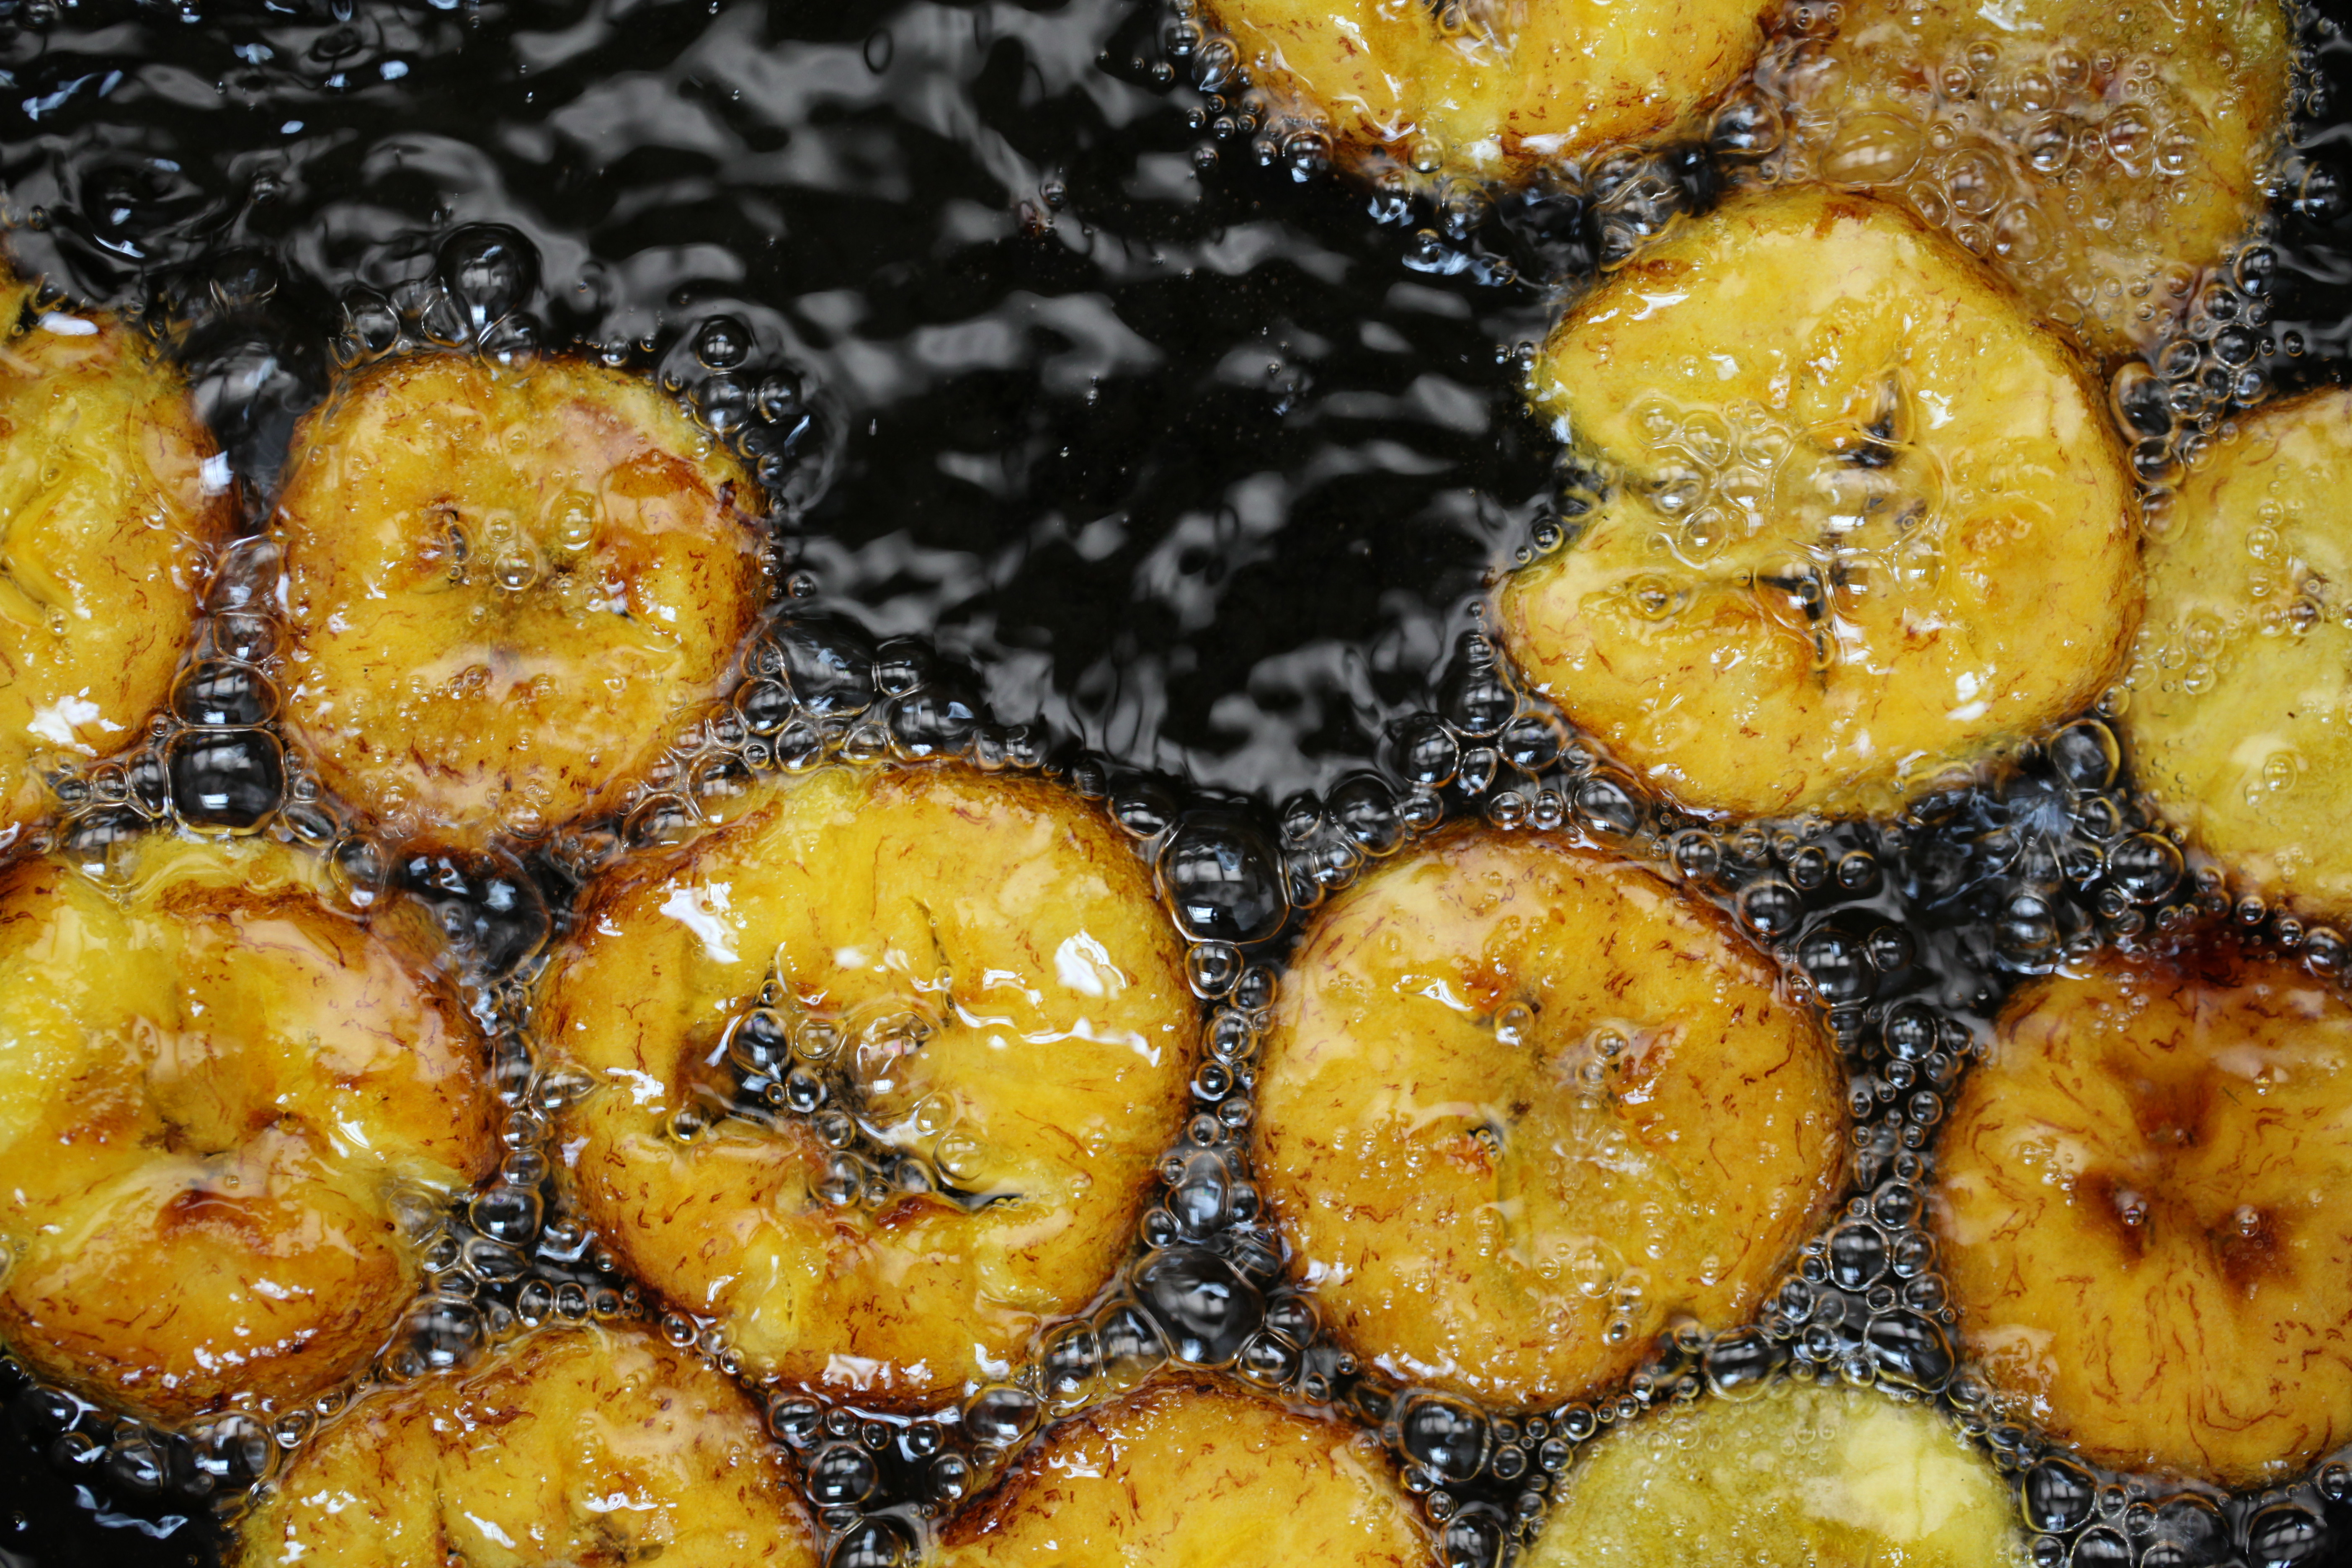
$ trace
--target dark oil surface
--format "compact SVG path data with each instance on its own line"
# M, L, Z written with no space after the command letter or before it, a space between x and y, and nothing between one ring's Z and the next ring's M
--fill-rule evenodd
M923 636L963 666L991 710L1202 791L1236 795L1274 837L1280 803L1388 755L1400 721L1446 704L1449 664L1486 577L1548 510L1555 453L1521 406L1512 346L1540 336L1555 298L1530 285L1483 283L1338 179L1259 166L1246 134L1223 135L1159 41L1167 16L1149 0L1049 5L639 0L584 4L330 0L175 5L0 0L0 183L17 263L84 300L140 308L183 357L260 521L296 418L325 394L350 300L397 299L501 225L536 263L516 284L543 343L612 351L690 384L709 330L749 333L751 363L798 380L811 418L783 474L797 564L814 576L816 607L842 611L878 636ZM1800 960L1893 918L1911 926L1922 956L1886 983L1979 1016L2006 984L2000 916L2067 848L2062 794L2034 772L1899 826L1838 830L1897 869L1888 887L1807 898ZM0 1566L210 1562L211 1525L56 1471L27 1400L0 1417ZM2352 122L2300 132L2314 174L2278 210L2273 380L2283 389L2341 379L2352 356ZM2315 56L2336 116L2352 101L2352 47L2329 36ZM1723 868L1727 889L1769 866Z

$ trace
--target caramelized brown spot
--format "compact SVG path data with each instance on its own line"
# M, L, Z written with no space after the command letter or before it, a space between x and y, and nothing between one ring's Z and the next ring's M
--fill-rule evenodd
M2074 1188L2080 1209L2094 1223L2115 1237L2123 1251L2136 1261L2145 1255L2150 1236L2150 1205L2147 1194L2105 1174L2095 1173L2080 1176Z
M204 1187L184 1190L165 1202L158 1211L158 1236L168 1237L180 1231L199 1228L236 1231L240 1245L259 1247L265 1240L265 1227L257 1220L246 1200Z
M2195 1070L2177 1074L2161 1082L2140 1075L2135 1063L2112 1058L2103 1068L2112 1079L2131 1085L2134 1120L2147 1148L2160 1155L2193 1148L2203 1142L2207 1121L2213 1109L2217 1085L2202 1059L2192 1064Z
M2249 1290L2264 1278L2283 1273L2284 1239L2278 1218L2272 1211L2242 1206L2210 1230L2215 1260L2224 1277L2242 1290Z

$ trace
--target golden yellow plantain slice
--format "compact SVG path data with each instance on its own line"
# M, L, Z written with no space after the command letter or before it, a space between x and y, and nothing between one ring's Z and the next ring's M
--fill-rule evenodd
M889 1401L933 1400L1005 1372L1044 1319L1085 1306L1125 1255L1156 1164L1181 1122L1198 1024L1178 937L1139 857L1107 820L1053 784L953 768L885 773L834 766L761 787L728 826L609 886L587 910L577 942L551 967L541 1008L551 1063L595 1085L559 1115L568 1184L595 1225L635 1271L681 1308L715 1318L751 1367L796 1384ZM727 1113L725 1098L747 1064L800 1094L821 1082L824 1104L791 1100L767 1123ZM859 1186L911 1156L939 1190L889 1189L877 1205L860 1200ZM837 1177L826 1127L866 1151L867 1171Z
M1826 1212L1843 1178L1847 1114L1838 1055L1718 913L1642 870L1538 836L1452 830L1380 867L1318 914L1284 984L1263 1049L1257 1168L1267 1201L1294 1252L1294 1272L1326 1302L1336 1334L1366 1363L1394 1377L1519 1407L1587 1395L1631 1371L1663 1329L1683 1315L1727 1328L1748 1313Z
M478 1368L445 1373L364 1395L298 1457L240 1521L236 1568L545 1568L657 1561L666 1568L803 1567L818 1563L817 1534L793 1492L790 1472L749 1398L689 1352L674 1349L634 1325L545 1330L503 1350Z
M26 859L0 875L0 1339L39 1373L148 1417L174 1422L223 1408L237 1396L300 1402L363 1370L408 1305L422 1269L400 1226L404 1210L442 1204L492 1166L496 1149L483 1039L459 1001L424 975L431 950L424 917L400 904L362 921L330 911L318 897L319 868L307 855L264 839L197 843L150 837L130 851L123 885L103 887L55 859Z
M1157 1383L1059 1425L1004 1480L945 1525L937 1568L1409 1568L1435 1562L1430 1542L1378 1441L1339 1422L1307 1417L1208 1384Z
M142 741L148 716L163 704L195 616L199 581L232 526L228 478L181 381L134 332L109 313L35 310L32 286L14 279L0 263L0 844L46 809L41 765L102 756Z
M1990 1059L1965 1081L1943 1139L1931 1209L1966 1343L2011 1411L2120 1470L2169 1469L2237 1487L2282 1482L2352 1436L2352 1217L2342 1199L2352 1181L2352 1007L2326 985L2283 965L2215 950L2160 960L2106 955L2078 973L2044 982L2014 999L2000 1021Z
M2022 1568L2027 1560L2011 1491L1998 1470L1931 1408L1844 1386L1785 1382L1769 1385L1746 1403L1715 1398L1640 1420L1604 1437L1569 1474L1551 1515L1527 1559L1529 1568Z
M2352 911L2352 845L2344 834L2342 792L2352 773L2352 392L2327 388L2246 415L2181 485L2165 529L2147 544L2148 609L2134 658L2123 729L2138 784L2157 808L2261 892L2322 916Z
M1755 61L1773 5L1754 0L1205 0L1202 14L1229 34L1253 81L1288 120L1326 128L1344 163L1385 156L1423 171L1523 179L1538 166L1561 166L1614 147L1700 132L1706 109Z
M766 595L761 493L731 457L647 383L590 364L546 358L512 369L462 355L427 354L385 362L363 373L301 426L278 520L289 588L288 728L309 746L328 785L394 830L471 846L500 832L530 834L604 808L662 752L683 709L715 696Z
M2293 22L2280 0L2164 0L2163 4L2119 6L2103 0L2012 0L1990 9L1972 0L1846 0L1835 36L1801 50L1789 79L1798 163L1825 181L1895 197L2003 272L2036 313L2071 328L2096 358L2108 361L2148 348L2188 306L2200 270L2222 263L2254 230L2287 120L2293 73Z
M2137 505L2104 402L2053 333L2033 324L1972 259L1898 207L1819 190L1738 196L1672 237L1581 300L1550 337L1536 372L1536 397L1599 475L1604 491L1562 548L1503 580L1497 631L1530 682L1654 785L1691 805L1744 814L1885 811L1939 774L2084 705L2117 672L2140 599Z

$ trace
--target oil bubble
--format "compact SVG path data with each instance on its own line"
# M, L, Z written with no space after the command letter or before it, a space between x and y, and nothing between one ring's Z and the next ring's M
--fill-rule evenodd
M1178 826L1159 857L1159 874L1181 928L1193 940L1245 943L1264 940L1278 931L1288 912L1276 853L1254 824L1235 812L1211 810L1191 813Z
M444 243L439 255L439 272L452 298L461 306L472 328L478 331L513 314L524 305L538 284L539 260L536 250L520 233L502 225L485 224L457 228Z
M173 805L183 821L198 829L242 833L259 828L278 808L283 797L285 762L281 744L274 735L260 730L191 730L173 736L165 753Z
M1411 1395L1399 1405L1395 1440L1409 1458L1445 1482L1462 1482L1474 1478L1485 1468L1491 1436L1487 1419L1475 1406L1464 1400L1444 1394L1423 1393Z
M1163 1331L1174 1358L1198 1366L1228 1366L1263 1316L1263 1300L1257 1289L1223 1258L1197 1246L1167 1248L1149 1258L1134 1271L1134 1285L1142 1301Z

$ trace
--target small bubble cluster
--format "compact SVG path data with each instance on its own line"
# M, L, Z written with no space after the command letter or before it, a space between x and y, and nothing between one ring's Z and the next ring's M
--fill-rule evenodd
M277 813L288 795L289 762L274 728L278 693L266 668L278 630L269 598L276 581L275 553L266 541L247 540L233 547L213 574L196 648L175 678L168 709L153 716L146 745L130 753L50 779L60 818L55 841L89 865L105 864L109 849L161 822L173 822L197 833L237 835L257 831Z
M903 1194L936 1192L969 1202L960 1184L974 1176L978 1144L958 1128L958 1111L950 1097L937 1093L914 1105L909 1121L928 1152L894 1150L863 1114L868 1093L888 1082L893 1064L920 1049L936 1027L923 1014L892 1005L839 1018L788 1018L780 1007L783 988L772 975L757 1005L730 1021L720 1043L734 1075L731 1096L715 1094L676 1113L669 1132L680 1142L691 1142L716 1121L732 1116L766 1125L786 1116L801 1120L834 1152L816 1194L830 1206L878 1209Z
M2238 1499L2212 1489L2104 1471L2062 1455L2045 1452L2016 1427L1985 1427L1981 1414L1976 1425L2004 1467L2017 1475L2022 1516L2031 1531L2031 1560L2040 1568L2066 1564L2158 1568L2242 1562L2273 1568L2310 1568L2333 1560L2337 1540L2326 1517L2327 1505L2352 1498L2352 1471L2339 1461L2324 1466L2310 1484Z
M2271 370L2284 358L2300 357L2297 335L2273 331L2273 302L2278 253L2266 239L2257 237L2200 278L2172 328L2146 358L2125 361L2109 382L2109 407L2117 427L2131 445L2133 470L2147 488L2150 527L2164 528L2172 491L2187 473L2204 467L2232 416L2260 404L2271 390Z

